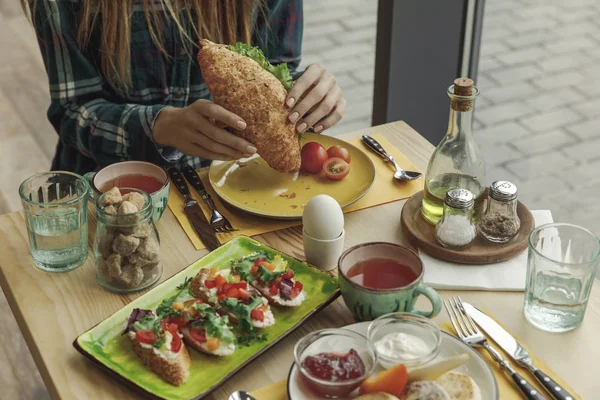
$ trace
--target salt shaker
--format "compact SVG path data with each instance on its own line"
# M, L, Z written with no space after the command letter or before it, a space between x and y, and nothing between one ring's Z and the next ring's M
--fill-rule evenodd
M479 223L479 229L482 235L488 240L495 243L506 243L516 236L520 228L520 220L517 214L517 197L518 193L516 185L507 181L495 181L490 187L486 210Z
M476 226L472 221L474 206L473 194L469 190L454 188L448 191L445 197L443 209L443 216L436 228L436 237L439 243L443 246L450 249L459 250L465 248L470 245L477 235L477 230Z
M343 251L344 243L344 218L342 210L339 204L336 200L329 196L323 194L313 197L306 205L303 212L303 237L305 257L308 263L315 266L321 270L328 271L336 268L338 260Z

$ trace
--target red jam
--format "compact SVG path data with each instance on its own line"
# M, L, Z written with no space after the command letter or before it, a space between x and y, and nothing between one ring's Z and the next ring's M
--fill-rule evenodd
M309 372L312 377L323 380L333 382L343 382L353 380L364 376L365 372L365 366L362 360L358 354L353 348L346 354L341 353L325 352L306 357L302 362L302 366Z

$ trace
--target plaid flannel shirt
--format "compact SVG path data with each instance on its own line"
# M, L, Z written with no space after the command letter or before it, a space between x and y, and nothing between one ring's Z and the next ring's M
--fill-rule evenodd
M37 2L34 24L48 77L51 101L47 116L59 136L52 170L67 170L83 174L123 160L142 160L164 165L171 163L186 163L198 167L206 165L208 161L198 157L185 156L176 149L159 147L152 140L153 124L159 113L167 106L184 107L199 99L210 99L210 94L203 80L196 58L198 49L191 57L184 52L175 24L167 23L164 27L164 39L168 57L160 53L152 41L141 6L136 3L131 18L131 36L132 90L125 95L117 93L106 83L99 69L100 59L98 35L93 35L90 45L83 51L77 44L77 29L82 0L42 0ZM296 70L300 61L303 25L302 0L267 0L267 21L257 21L252 44L259 46L273 64L287 62L294 77L300 73ZM156 0L156 6L160 8L161 2Z

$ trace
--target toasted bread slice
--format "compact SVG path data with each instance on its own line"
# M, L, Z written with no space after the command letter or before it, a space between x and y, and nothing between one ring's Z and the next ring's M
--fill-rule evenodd
M470 377L464 374L456 372L448 372L437 379L436 381L448 394L452 400L481 400L482 398L481 390L475 381Z
M276 296L272 296L269 291L269 288L263 285L261 285L257 282L253 282L252 286L260 292L270 303L281 306L286 307L297 307L301 305L304 301L306 297L304 290L297 296L293 299L288 300L284 299L278 294Z
M150 346L143 344L133 337L132 340L133 351L139 356L143 363L151 369L157 375L167 382L175 386L179 386L186 382L189 376L189 372L191 361L187 348L183 345L178 353L173 357L168 356Z
M230 50L226 45L217 44L202 38L198 59L204 80L213 98L215 103L240 116L248 124L245 130L231 129L231 132L247 140L256 147L258 153L270 167L281 172L297 172L301 166L300 147L294 124L287 119L289 111L284 105L287 93L281 82L272 74L264 69L254 60Z

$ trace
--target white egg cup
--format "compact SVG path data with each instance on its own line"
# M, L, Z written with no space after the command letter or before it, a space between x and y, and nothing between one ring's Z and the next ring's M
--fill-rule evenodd
M303 229L303 233L304 251L307 262L324 271L329 271L336 268L339 258L343 252L344 247L345 229L336 239L326 240L318 239L311 236Z

